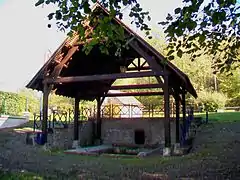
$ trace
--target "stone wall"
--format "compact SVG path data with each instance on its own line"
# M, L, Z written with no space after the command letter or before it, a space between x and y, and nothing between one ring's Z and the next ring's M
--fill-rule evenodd
M127 146L139 146L135 142L135 130L144 130L145 138L145 142L144 146L156 146L164 144L164 118L124 118L120 119L102 119L102 136L103 144L111 144ZM54 134L49 134L48 138L48 142L51 147L54 148L68 149L72 147L74 131L73 124L70 124L68 128L64 129L54 129ZM79 145L84 146L92 145L93 141L92 137L93 131L93 121L88 121L83 123L83 124L79 126ZM171 121L171 142L174 143L175 141L175 123L173 119Z
M106 144L126 145L129 146L138 146L135 142L135 130L144 130L145 136L145 146L156 146L162 144L164 144L164 118L135 118L127 119L129 118L124 118L122 119L103 119L102 122L102 135L103 143ZM174 120L171 120L171 135L172 143L176 142L175 141L175 124Z
M53 134L49 134L48 137L48 143L51 148L67 149L71 149L72 147L74 136L74 128L73 124L69 124L68 127L69 128L54 128L53 130ZM79 123L79 145L85 146L90 145L92 145L92 138L93 128L92 121L86 121L88 122Z
M74 131L73 133L73 126L71 123L68 128L54 128L52 134L48 134L48 144L51 148L68 149L72 147Z

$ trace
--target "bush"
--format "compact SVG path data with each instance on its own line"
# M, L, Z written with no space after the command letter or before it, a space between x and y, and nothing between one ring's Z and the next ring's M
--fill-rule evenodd
M25 109L25 104L26 100L22 97L15 93L5 92L0 91L0 112L1 114L16 115L21 115L21 114Z
M213 112L217 111L217 109L225 107L226 101L227 101L227 97L223 94L222 93L214 92L212 92L202 91L198 93L198 99L194 102L198 105L196 106L202 106L205 111Z
M235 97L228 100L226 104L227 107L235 107L240 106L240 93L239 95Z

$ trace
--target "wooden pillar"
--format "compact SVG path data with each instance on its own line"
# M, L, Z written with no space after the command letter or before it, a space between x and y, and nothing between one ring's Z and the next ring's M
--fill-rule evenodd
M101 139L101 123L102 125L101 118L101 100L99 96L97 99L97 137L100 141Z
M74 114L74 139L75 141L79 140L79 106L80 98L78 97L75 98Z
M170 119L170 115L169 108L170 110L169 101L169 90L168 81L168 77L165 73L164 78L164 127L165 143L165 147L170 148L171 146L171 134Z
M48 126L47 128L48 124L48 100L51 89L50 88L47 84L44 84L43 97L43 112L42 127L42 132L44 139L43 138L43 143L46 143L47 142L47 138L48 128L47 130Z
M180 120L180 99L178 93L177 94L175 97L176 114L176 143L180 143L180 130L179 132L180 126L180 122L179 124Z

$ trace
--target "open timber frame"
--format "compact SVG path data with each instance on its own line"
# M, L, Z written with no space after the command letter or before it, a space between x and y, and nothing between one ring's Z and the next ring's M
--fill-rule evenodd
M79 41L79 37L76 35L72 37L68 37L33 78L26 87L38 90L43 91L43 111L42 132L45 138L45 142L47 142L48 98L51 91L55 91L56 94L65 96L75 98L74 127L74 140L79 140L79 104L81 100L97 100L97 123L96 131L97 137L101 142L101 116L100 109L105 97L124 96L139 96L164 95L164 125L165 147L170 149L171 143L169 100L170 95L174 96L176 107L176 143L180 143L179 127L180 111L180 105L182 105L183 122L185 122L186 116L186 109L185 94L188 92L195 97L198 97L188 77L170 62L166 60L163 56L143 39L135 33L118 19L113 19L113 23L123 27L126 37L129 37L129 49L124 49L121 58L115 56L114 53L108 55L102 54L97 46L92 49L90 54L86 55L82 50L83 46ZM126 85L116 86L112 84L118 79L129 78L139 78L141 77L155 77L158 83L154 84ZM112 93L108 93L109 90L151 89L156 89L157 87L158 91L152 91ZM108 11L98 4L91 12L98 14L100 12L108 16ZM113 47L109 52L116 52L117 48ZM123 66L126 71L122 71Z

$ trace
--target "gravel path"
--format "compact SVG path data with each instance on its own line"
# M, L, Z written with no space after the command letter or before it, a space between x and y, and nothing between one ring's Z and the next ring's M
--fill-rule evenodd
M25 145L25 135L16 133L10 129L0 130L0 165L2 169L14 171L19 171L23 170L36 173L42 176L49 176L58 179L142 179L144 173L153 173L163 175L168 175L169 179L179 179L179 177L187 177L195 179L221 179L225 180L230 179L240 179L240 156L239 152L240 146L240 122L233 123L217 123L205 125L201 127L194 142L194 147L191 154L181 157L160 158L152 157L143 159L123 158L121 159L105 157L96 157L72 155L67 155L60 153L43 152L42 148Z

